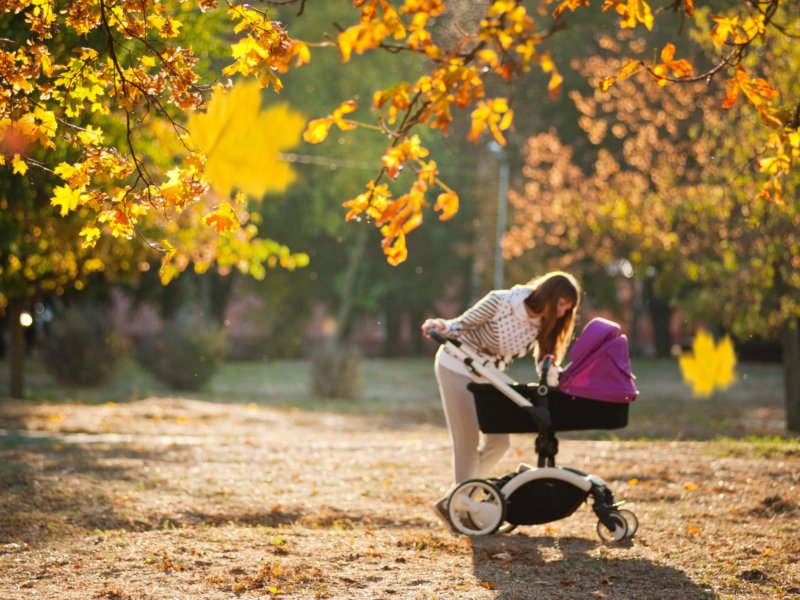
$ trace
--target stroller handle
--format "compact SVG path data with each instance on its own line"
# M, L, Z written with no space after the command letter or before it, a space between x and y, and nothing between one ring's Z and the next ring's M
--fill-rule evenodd
M460 346L460 342L448 338L441 334L438 330L431 328L427 332L430 337L440 344L445 344L449 342L457 346Z

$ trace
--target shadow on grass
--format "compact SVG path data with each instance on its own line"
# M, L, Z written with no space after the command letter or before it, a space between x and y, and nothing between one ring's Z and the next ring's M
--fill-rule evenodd
M142 509L126 495L131 489L139 492L151 490L168 495L174 486L143 465L188 462L184 455L188 448L170 447L170 457L159 450L143 450L124 446L61 444L58 436L34 438L11 436L0 438L0 538L0 543L22 542L33 546L45 540L96 531L122 531L137 532L200 526L218 526L230 524L254 527L277 527L298 522L303 517L302 513L267 507L263 511L241 510L206 512L189 508L181 511L179 500L162 510Z
M58 436L31 437L11 434L0 436L0 545L13 543L36 546L50 541L113 531L138 532L204 527L250 527L277 528L296 525L304 528L348 530L361 528L378 529L419 527L424 522L417 520L398 521L369 514L328 508L306 512L299 508L265 504L262 509L241 505L236 498L210 507L207 498L195 498L182 482L167 478L158 471L169 463L166 473L180 472L175 465L192 465L191 446L171 445L165 448L147 449L111 443L78 444L65 442ZM137 497L151 494L161 499L155 505Z
M138 466L142 460L157 460L157 455L152 452L116 446L111 448L95 446L89 449L70 444L60 444L56 438L23 439L8 435L0 441L0 505L4 506L0 514L0 543L21 542L34 545L46 540L99 530L112 530L121 529L135 531L154 529L161 526L130 510L125 497L114 492L117 482L133 482L140 488L155 487L157 482L149 478Z
M592 555L591 551L597 549L597 544L587 539L571 537L556 538L527 536L519 533L515 536L471 538L474 574L484 587L494 589L498 600L527 600L535 598L565 599L599 597L644 598L651 600L671 600L677 598L688 600L716 598L712 591L700 587L679 570L636 558L606 558Z

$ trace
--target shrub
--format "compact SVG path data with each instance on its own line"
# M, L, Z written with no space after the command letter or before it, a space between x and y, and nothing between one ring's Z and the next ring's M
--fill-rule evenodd
M141 341L137 348L136 357L138 362L157 379L174 390L195 391L201 389L210 379L224 360L227 350L225 333L222 327L193 318L182 316L168 323L160 332Z
M113 325L103 310L93 305L70 307L55 316L48 328L43 345L43 361L47 370L62 384L82 386L96 386L108 381L118 360L126 354L127 346L124 336L114 330Z

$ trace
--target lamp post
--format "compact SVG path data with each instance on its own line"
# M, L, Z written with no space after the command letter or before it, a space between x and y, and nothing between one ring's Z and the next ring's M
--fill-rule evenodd
M496 141L491 141L488 146L489 150L495 155L498 161L499 169L498 210L496 237L494 273L494 289L502 289L504 286L504 263L502 247L502 238L506 231L507 211L507 202L509 179L509 166L507 157L503 147L499 145Z

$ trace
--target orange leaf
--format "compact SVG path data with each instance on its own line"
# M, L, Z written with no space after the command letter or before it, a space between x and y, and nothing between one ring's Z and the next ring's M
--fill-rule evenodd
M405 237L405 234L400 230L392 243L385 243L389 241L384 239L384 252L387 258L388 263L393 266L397 266L406 260L408 255Z
M343 115L354 112L357 108L357 102L350 100L341 104L332 114L332 118L341 131L351 130L357 127L357 125L343 119Z
M223 233L234 230L239 228L240 224L232 207L229 203L224 203L219 206L215 212L206 216L204 221L206 225L214 227L217 233Z
M559 6L554 10L553 14L553 18L556 19L561 15L564 10L568 9L574 12L578 7L583 6L589 6L589 0L563 0Z
M639 71L642 65L642 61L632 60L628 60L628 61L617 74L601 80L599 84L601 91L605 92L618 81L625 79Z
M556 71L554 71L551 76L550 80L548 84L548 90L550 98L554 100L559 96L563 82L563 77Z
M667 43L664 47L661 52L661 60L665 63L671 62L674 56L675 52L675 46L671 43Z
M442 212L439 218L442 221L446 221L452 218L459 211L459 200L458 195L451 191L439 195L434 206L434 210Z

